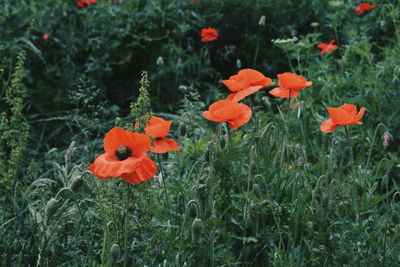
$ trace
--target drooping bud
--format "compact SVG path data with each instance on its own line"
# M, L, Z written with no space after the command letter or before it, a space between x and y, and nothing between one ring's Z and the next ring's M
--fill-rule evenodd
M195 218L193 222L191 227L192 233L192 240L195 241L199 239L201 234L204 227L204 225L201 219L199 218Z
M264 15L262 15L259 20L258 25L261 26L265 26L266 24L266 16Z
M385 132L383 136L382 135L383 143L384 148L387 148L388 147L391 140L391 138L388 132Z
M260 197L261 197L261 189L259 184L253 184L252 191L255 196Z
M242 64L240 59L237 59L236 62L236 66L239 70L240 69L242 68Z
M319 26L319 23L317 22L313 22L310 24L312 28L313 26L315 28Z
M48 222L56 212L59 206L59 201L57 199L53 198L51 198L47 203L45 207L45 218L46 222Z
M110 250L110 254L112 262L116 263L117 262L119 261L121 253L120 246L118 244L115 243L111 246Z
M75 192L83 185L84 181L82 177L81 176L77 176L73 178L70 185L70 189Z
M159 66L163 66L164 64L164 62L163 57L159 56L156 61L156 65Z

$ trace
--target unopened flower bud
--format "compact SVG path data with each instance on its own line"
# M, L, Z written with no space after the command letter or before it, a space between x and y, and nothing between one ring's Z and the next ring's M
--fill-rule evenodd
M385 132L382 138L383 140L383 145L386 149L387 148L391 140L390 135L386 132Z
M47 203L45 207L45 216L46 222L48 222L56 212L59 206L59 201L57 199L53 198L51 198Z
M164 65L164 61L162 57L160 56L159 56L156 61L156 65L159 66L163 66Z
M77 176L73 178L71 183L70 185L70 189L75 192L82 186L84 181L82 177L81 176Z
M266 16L264 15L262 15L259 20L258 25L261 26L265 26L266 24Z
M242 64L240 59L237 59L236 62L236 66L239 70L240 69L242 68Z
M192 235L192 240L194 241L199 239L201 234L204 227L204 225L201 219L199 218L195 218L193 222L191 227Z
M110 250L110 254L112 262L116 263L117 262L119 261L121 253L120 246L118 244L115 243L111 246Z
M261 189L259 184L253 184L252 191L255 196L260 197L261 197Z
M313 26L315 28L319 26L319 23L317 22L313 22L310 24L312 28Z

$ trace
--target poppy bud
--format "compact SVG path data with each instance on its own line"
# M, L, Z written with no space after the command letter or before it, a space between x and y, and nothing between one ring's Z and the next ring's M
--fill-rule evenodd
M265 26L266 24L266 16L264 15L262 15L259 20L258 25L261 26Z
M260 197L261 197L261 189L259 184L253 184L253 186L252 191L255 196Z
M180 85L178 88L180 91L185 92L186 92L188 88L186 88L188 87L184 85Z
M159 56L156 61L156 65L159 66L163 66L164 64L163 58L160 56Z
M59 206L59 201L57 199L53 198L51 198L47 203L45 207L45 219L47 223L56 212Z
M319 26L319 23L317 22L313 22L310 24L312 28L313 26L315 28Z
M111 247L110 249L110 253L112 262L116 263L117 262L119 261L121 253L120 246L118 244L114 243Z
M242 64L240 59L237 59L236 62L236 66L239 70L240 69L242 68Z
M70 189L75 192L82 186L84 181L82 177L80 176L78 176L73 178L71 183L70 185Z
M383 140L383 144L384 148L387 148L391 140L390 135L386 132L385 132L382 138Z
M298 168L299 167L303 167L304 165L304 160L301 156L297 161Z
M199 218L195 218L193 222L191 227L192 233L192 240L194 241L199 239L201 234L204 227L204 225L201 219Z

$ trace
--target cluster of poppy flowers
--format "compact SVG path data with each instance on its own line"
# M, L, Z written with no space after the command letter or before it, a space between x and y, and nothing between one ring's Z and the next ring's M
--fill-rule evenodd
M209 106L208 111L203 111L203 116L210 121L219 122L226 122L229 128L236 130L251 119L252 112L251 108L244 104L238 102L248 96L274 83L270 78L266 77L261 73L252 69L244 69L239 71L237 75L233 75L227 80L221 81L232 93L228 95L227 99L217 101ZM345 104L337 108L327 107L330 119L322 123L320 128L322 132L326 133L331 132L341 125L345 126L355 124L363 124L359 120L363 117L365 110L364 106L358 113L355 105ZM307 81L304 77L290 72L286 72L282 74L278 74L278 87L272 89L268 92L274 96L284 98L297 98L300 91L312 85L312 81Z
M158 170L157 166L147 154L148 152L159 153L166 153L170 151L177 151L181 149L173 139L167 138L172 122L152 115L144 129L145 134L127 131L119 127L112 128L104 137L104 153L97 157L94 163L87 168L96 176L103 179L115 177L120 177L129 183L140 183L153 177ZM252 115L252 109L240 101L273 83L272 79L265 76L260 72L253 69L244 69L222 82L232 93L228 95L226 99L219 100L210 105L207 111L203 111L203 116L210 121L219 122L226 122L229 128L236 130L250 120ZM321 124L320 130L325 133L331 132L341 125L363 124L359 121L363 116L366 109L362 107L358 113L356 105L345 104L337 108L327 107L330 118ZM296 98L301 90L311 86L312 82L294 73L286 72L278 75L278 86L269 91L272 96L284 98ZM213 27L201 30L201 42L210 42L218 39L218 33ZM329 44L323 43L318 45L322 56L338 48L334 44L335 40L331 40ZM362 3L355 9L358 15L375 8L372 4ZM79 0L78 6L85 7L96 2L98 0ZM43 39L47 41L49 37L44 35Z
M147 152L160 153L166 153L169 151L177 151L181 149L174 140L166 137L167 136L172 123L156 116L152 116L144 129L146 134L127 131L119 127L112 128L105 136L104 141L104 153L97 157L92 165L87 168L96 176L103 179L115 177L120 177L129 183L140 183L153 177L158 170L157 166L147 154ZM134 125L138 126L138 122Z

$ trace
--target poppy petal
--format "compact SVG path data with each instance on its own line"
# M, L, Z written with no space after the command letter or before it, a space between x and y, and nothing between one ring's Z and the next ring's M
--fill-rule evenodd
M230 94L227 99L237 102L258 91L264 87L262 86L252 86L245 89L241 90L237 92Z
M359 112L355 117L356 120L358 121L363 117L366 110L366 108L364 107L362 107Z
M340 105L339 109L345 110L352 118L356 116L357 111L357 107L354 105L349 104L345 104L341 106Z
M175 140L167 138L163 138L165 139L158 140L154 140L153 145L153 147L151 147L150 151L154 153L165 153L169 151L176 151L180 150L180 148L177 144Z
M333 122L332 119L329 119L325 121L321 124L320 129L322 132L327 133L331 132L337 128L339 126Z
M151 178L156 174L157 170L157 166L151 159L148 155L144 154L138 159L140 163L134 172L121 175L121 179L122 177L126 182L131 183L139 183L147 180Z
M119 161L115 159L107 153L104 153L97 157L92 165L91 164L88 168L95 176L100 178L105 179L113 177L118 177L124 174L131 173L137 168L140 163L137 157L128 157L127 159Z
M277 97L285 98L289 98L289 94L291 90L284 87L279 87L275 88L269 91L270 94Z
M134 133L129 131L125 131L125 130L119 127L115 127L107 133L104 139L104 150L110 155L114 155L115 151L117 150L119 146L125 146L129 147L132 151L134 155L139 155L147 152L150 148L150 139L146 135L139 133Z
M235 120L229 121L228 122L228 127L229 127L234 130L236 130L241 126L249 121L252 115L252 109L247 106L246 105L247 109L244 109L244 111L240 117L233 119Z
M230 91L235 92L241 90L241 84L237 81L233 79L228 79L230 80L223 80L222 82Z
M165 137L168 133L172 123L172 121L166 121L159 117L153 116L151 117L149 125L146 126L145 129L146 134L151 136L154 138L161 138Z
M220 122L224 122L224 120L220 118L217 118L214 114L209 111L204 111L202 114L205 118L211 121Z
M320 43L322 44L318 44L317 47L321 49L324 49L329 45L325 43Z
M352 119L349 113L346 111L339 108L334 108L328 107L327 109L330 116L330 117L334 123L338 124L342 124L351 120Z

